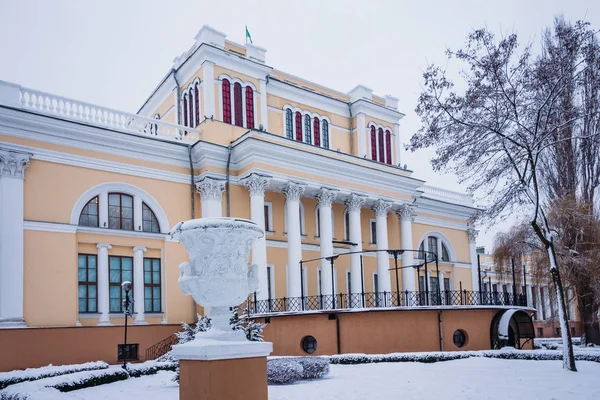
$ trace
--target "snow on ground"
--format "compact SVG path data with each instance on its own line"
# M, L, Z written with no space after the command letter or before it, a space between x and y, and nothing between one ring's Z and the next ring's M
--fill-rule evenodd
M269 386L269 400L303 400L308 399L331 400L377 400L397 398L401 399L446 400L486 399L493 400L518 399L567 399L571 400L600 398L600 393L597 389L597 378L600 374L600 363L578 361L577 366L579 372L575 373L562 370L562 361L531 361L478 358L464 359L430 364L416 363L388 363L353 365L331 365L330 376L321 380L304 382L283 386ZM137 378L63 394L56 399L82 398L88 400L122 400L136 398L147 400L178 400L178 385L171 381L173 372L160 372L156 375Z

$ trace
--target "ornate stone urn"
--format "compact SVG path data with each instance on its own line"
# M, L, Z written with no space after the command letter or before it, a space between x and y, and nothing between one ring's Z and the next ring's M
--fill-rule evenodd
M211 312L212 328L208 331L197 335L196 340L182 345L174 346L174 355L191 355L198 352L198 345L204 340L203 347L209 344L215 346L214 341L239 342L250 344L242 331L232 331L229 325L231 314L230 307L237 306L246 300L249 294L256 290L258 282L256 278L256 265L248 267L249 253L253 242L264 235L264 231L252 221L234 218L203 218L181 222L170 231L171 238L182 243L188 252L190 262L180 263L180 275L178 282L183 293L191 295L196 302ZM227 349L220 349L230 351L232 346Z

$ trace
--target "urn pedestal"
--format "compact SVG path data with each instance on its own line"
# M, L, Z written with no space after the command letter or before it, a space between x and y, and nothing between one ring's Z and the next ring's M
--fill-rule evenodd
M172 354L180 360L180 400L233 400L237 399L268 400L266 358L272 351L272 342L250 342L242 331L232 331L229 325L231 314L230 308L241 304L257 287L256 266L248 267L248 258L252 243L264 235L264 231L252 221L230 218L207 218L182 222L175 226L170 233L171 238L180 241L186 248L191 262L180 264L179 285L184 293L192 296L197 303L211 310L212 328L206 332L198 333L195 339L185 344L173 346Z

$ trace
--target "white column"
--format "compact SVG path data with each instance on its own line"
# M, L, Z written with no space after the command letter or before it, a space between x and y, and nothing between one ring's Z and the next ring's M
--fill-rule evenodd
M210 118L216 116L215 111L215 84L214 67L214 63L209 61L204 61L203 65L203 98L204 116ZM200 117L201 122L204 118Z
M261 229L265 228L264 207L264 193L269 181L266 177L256 174L252 174L241 182L250 191L250 217ZM257 300L268 300L269 296L268 290L267 259L266 238L264 234L262 237L255 241L252 246L252 263L257 265L257 270L259 286L257 292Z
M348 208L349 230L349 241L353 243L350 248L350 252L358 252L362 251L361 211L361 207L364 205L366 198L352 193L345 203ZM361 264L360 260L361 254L351 254L350 257L351 282L352 294L358 294L362 293L362 275L365 271L361 271ZM362 306L362 297L359 303L354 304L359 307Z
M396 212L400 218L401 234L401 243L402 249L412 249L414 248L412 236L412 216L414 208L406 204L400 206ZM414 265L414 253L411 251L405 251L402 255L402 282L403 280L402 291L408 291L415 292L416 288L415 273L414 268L403 268L405 267Z
M98 285L97 289L98 301L98 312L101 314L97 325L111 325L109 314L110 307L109 296L109 261L108 250L112 248L111 244L101 243L97 244L98 251L97 268L98 266L97 275L97 281Z
M299 200L304 191L304 187L296 183L288 182L285 186L282 191L287 196L286 207L287 230L288 248L287 275L287 292L286 297L301 297L301 282L300 263L302 255L301 248L301 235L299 213Z
M396 157L394 163L395 165L399 165L402 166L401 164L402 158L401 154L402 150L402 142L401 144L399 129L400 131L400 125L395 123L394 128L396 144Z
M144 287L144 254L147 250L146 247L140 246L136 246L132 248L134 253L133 266L134 269L133 274L134 280L133 284L134 300L134 310L136 314L134 322L136 324L148 324L145 320Z
M268 131L268 116L267 93L267 87L265 79L260 79L259 82L260 99L261 109L261 117L260 122L263 126L264 131ZM259 125L254 128L259 128Z
M358 157L363 157L367 154L367 150L366 143L367 142L366 135L366 128L365 115L362 113L360 113L356 116L357 118L356 135L354 136L357 141ZM354 132L350 132L351 136Z
M332 217L332 203L336 197L336 192L322 187L316 195L318 202L319 211L320 257L329 257L333 256L333 246ZM331 262L326 259L321 259L322 289L322 295L334 295L332 286L334 277L332 275Z
M526 285L527 304L529 307L533 307L533 297L532 288L531 284L530 284Z
M142 231L143 218L142 215L142 199L139 195L135 195L133 201L133 207L134 205L133 214L134 230L137 231Z
M0 149L0 327L7 326L25 326L23 310L24 292L23 272L24 264L24 192L23 187L25 170L29 165L29 160L32 154L4 149Z
M479 232L475 229L469 228L467 231L469 239L469 250L471 265L472 287L473 292L479 291L478 265L477 264L476 239Z
M196 188L201 197L202 213L202 218L221 217L222 215L222 193L225 187L225 183L224 181L211 178L205 178L196 184Z
M438 304L444 305L445 296L444 295L444 271L440 271L438 277L438 281L440 296L441 296L440 303Z
M376 217L376 240L377 250L388 249L387 215L387 214L390 209L392 204L383 200L379 199L375 203L373 207ZM379 288L380 292L391 292L390 270L389 272L390 265L388 252L377 252L377 267Z
M103 228L107 228L109 227L108 222L108 194L107 192L103 192L99 194L99 227Z
M180 110L180 101L181 101L179 97L179 88L175 87L173 90L174 108L175 117L174 120L176 124L180 124L181 119ZM163 117L165 116L161 116L161 118Z

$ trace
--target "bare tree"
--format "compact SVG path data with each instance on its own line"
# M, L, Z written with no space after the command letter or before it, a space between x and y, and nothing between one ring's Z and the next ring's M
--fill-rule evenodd
M555 247L555 234L548 221L549 203L547 189L543 186L541 177L542 159L549 147L561 141L555 134L568 123L552 117L560 106L560 99L577 78L583 75L586 69L582 62L576 62L555 77L549 87L541 87L536 81L536 64L532 56L531 44L519 50L517 35L513 34L497 39L488 29L478 29L469 34L465 48L456 51L448 50L447 55L465 64L467 68L459 71L466 89L458 90L447 74L446 68L430 64L424 73L424 85L416 110L424 125L411 139L409 149L414 150L436 146L436 156L431 160L435 170L450 169L464 182L469 183L469 190L485 194L485 210L480 217L491 220L514 210L527 211L529 223L548 257L549 269L555 284L563 343L563 368L576 371L571 338L567 323L564 295ZM573 115L572 119L581 119L583 115ZM571 140L578 140L574 135Z

